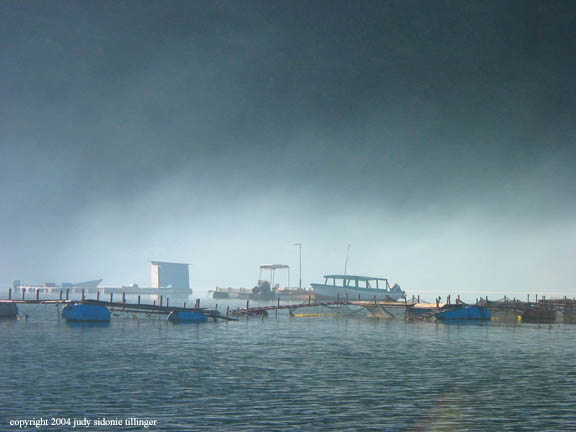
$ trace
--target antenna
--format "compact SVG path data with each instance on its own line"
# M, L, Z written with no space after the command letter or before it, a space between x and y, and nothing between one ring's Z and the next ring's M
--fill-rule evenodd
M344 275L345 277L347 274L347 267L349 255L350 245L349 243L347 246L347 251L345 264Z

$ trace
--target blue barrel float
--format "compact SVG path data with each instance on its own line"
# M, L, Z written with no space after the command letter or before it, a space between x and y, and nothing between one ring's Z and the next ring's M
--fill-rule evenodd
M71 322L109 322L111 315L107 307L100 305L76 303L72 304L69 304L64 307L61 314L64 319Z
M452 306L447 308L446 309L435 314L436 319L441 320L474 320L489 321L491 318L491 314L490 310L484 307L476 306L463 306L465 305L454 306L450 305Z
M196 323L207 322L207 316L200 312L190 311L172 311L168 317L168 321L175 323Z

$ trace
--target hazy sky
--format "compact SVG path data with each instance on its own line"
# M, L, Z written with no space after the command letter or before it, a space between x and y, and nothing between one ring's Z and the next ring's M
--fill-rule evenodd
M103 277L107 285L150 282L148 259L190 262L193 288L255 285L259 263L291 264L293 286L298 274L298 242L303 244L303 285L320 280L323 274L343 272L347 244L351 244L349 273L388 277L410 293L478 295L486 291L493 297L531 292L575 295L576 229L576 3L569 1L409 1L26 1L0 1L0 286L16 278L28 282L85 280Z

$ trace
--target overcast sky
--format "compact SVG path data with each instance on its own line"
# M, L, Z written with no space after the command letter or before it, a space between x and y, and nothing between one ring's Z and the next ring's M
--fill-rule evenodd
M347 243L351 246L348 273L387 277L411 293L479 295L487 291L494 297L532 292L576 295L576 201L576 3L568 1L409 1L12 1L0 0L0 285L7 286L11 280L60 282L104 278L105 285L150 284L149 259L190 262L193 289L255 285L260 263L291 264L292 286L298 278L298 248L292 244L303 243L303 286L344 270Z

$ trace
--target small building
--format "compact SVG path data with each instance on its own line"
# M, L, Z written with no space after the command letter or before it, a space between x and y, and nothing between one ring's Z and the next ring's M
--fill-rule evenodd
M175 263L169 262L151 261L151 274L152 288L166 288L170 287L177 291L182 290L190 290L189 277L189 264L185 263Z

